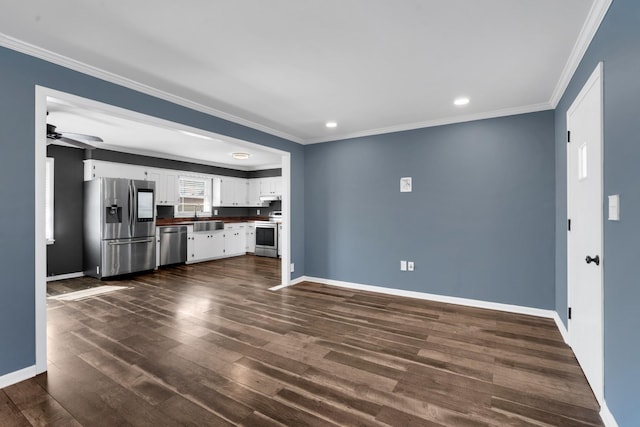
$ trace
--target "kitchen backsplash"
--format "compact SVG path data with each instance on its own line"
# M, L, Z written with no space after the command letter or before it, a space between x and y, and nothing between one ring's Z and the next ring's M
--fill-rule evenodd
M272 201L269 206L263 207L248 207L250 208L242 207L224 207L214 208L214 210L218 210L218 216L225 217L240 217L263 216L267 216L270 212L275 211L281 210L281 201ZM258 209L261 213L257 214Z
M281 201L272 201L269 206L256 208L258 207L216 207L212 209L219 211L217 216L222 217L240 217L263 216L267 216L270 212L281 210ZM160 219L174 218L174 210L173 206L157 206L157 218ZM258 209L261 213L257 213Z

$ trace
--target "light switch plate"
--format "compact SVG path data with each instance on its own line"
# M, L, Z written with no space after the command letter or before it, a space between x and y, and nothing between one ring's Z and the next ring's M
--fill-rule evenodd
M400 191L403 192L411 192L412 190L412 178L410 177L402 177L400 180Z
M407 271L407 261L403 260L401 260L400 263L400 267L401 271Z

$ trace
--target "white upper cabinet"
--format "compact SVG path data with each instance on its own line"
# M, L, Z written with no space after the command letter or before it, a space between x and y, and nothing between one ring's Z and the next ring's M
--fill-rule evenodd
M248 200L248 189L249 183L248 179L229 177L214 177L213 182L213 206L224 207L243 207L250 206Z
M269 177L267 178L260 178L260 194L263 196L282 196L282 177Z
M248 206L253 207L261 207L266 205L260 200L261 192L261 179L249 179L248 190Z
M85 160L84 173L84 179L88 180L105 177L135 179L143 180L148 179L148 172L149 168L142 166L96 160Z
M178 179L178 173L174 171L158 169L154 169L149 171L147 180L148 179L156 182L156 205L177 205L179 202Z
M107 177L148 180L156 182L156 205L178 206L180 202L179 189L179 180L181 175L192 173L173 170L156 168L96 160L85 160L84 175L84 180ZM260 196L282 196L282 177L273 177L250 179L222 176L205 175L212 178L213 184L211 198L213 207L265 207L268 203L260 200Z

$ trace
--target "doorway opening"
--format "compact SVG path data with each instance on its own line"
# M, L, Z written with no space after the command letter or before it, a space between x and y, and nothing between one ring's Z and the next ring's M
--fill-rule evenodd
M240 140L224 135L132 111L40 86L36 86L35 119L35 203L36 207L35 218L35 304L36 346L36 374L47 371L47 319L47 266L46 199L47 118L48 108L52 102L84 109L121 120L126 120L146 126L173 132L177 135L194 135L202 139L203 153L207 151L207 142L211 148L218 143L226 144L224 150L234 146L239 153L249 151L263 154L268 157L277 159L277 167L281 168L282 184L281 206L282 216L281 254L280 265L281 286L289 285L291 276L290 231L290 153L251 142ZM186 157L169 153L165 158L186 161ZM225 162L223 167L234 168ZM213 160L205 164L217 165Z

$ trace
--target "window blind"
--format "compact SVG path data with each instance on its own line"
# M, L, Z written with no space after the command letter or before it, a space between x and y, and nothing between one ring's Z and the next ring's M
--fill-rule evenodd
M185 198L205 198L206 194L206 184L205 180L196 178L188 177L180 177L179 182L179 193L180 197Z

